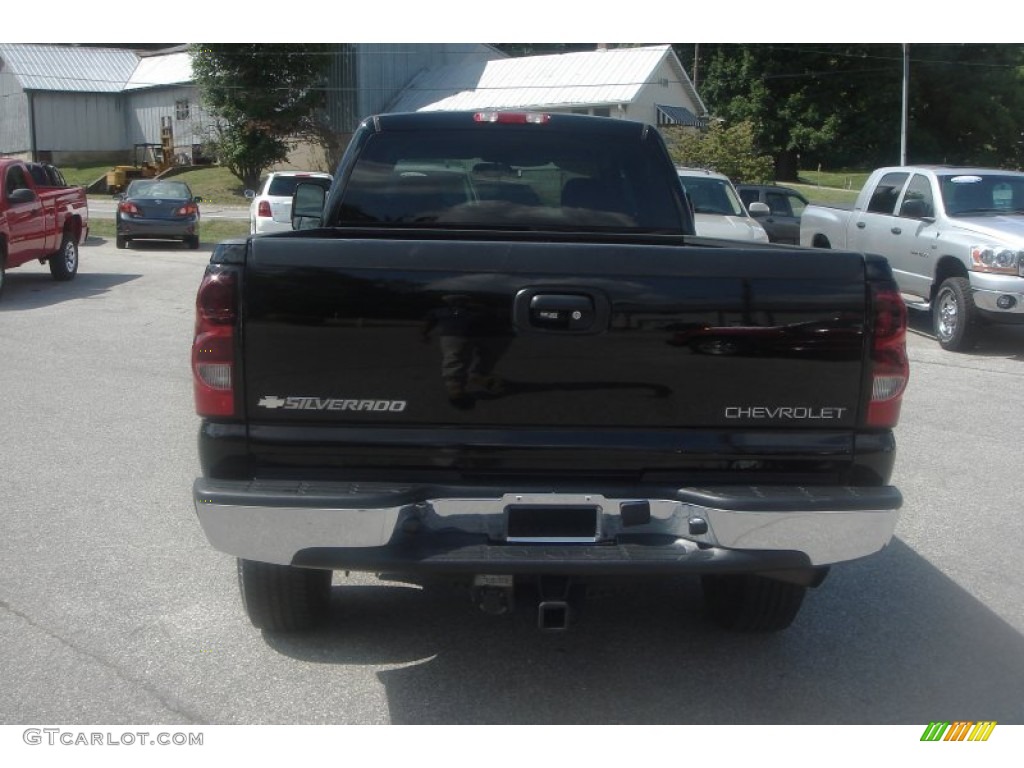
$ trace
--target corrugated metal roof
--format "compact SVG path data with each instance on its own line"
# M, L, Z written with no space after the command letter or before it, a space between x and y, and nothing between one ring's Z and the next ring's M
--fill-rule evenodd
M174 85L193 82L191 55L186 52L177 52L171 54L148 56L140 59L137 66L125 86L125 90L133 90L143 88Z
M519 107L547 107L631 102L643 86L652 82L650 78L665 57L675 58L669 45L660 45L496 60L477 66L453 65L426 71L416 77L391 106L391 111L399 112ZM697 103L701 103L680 65L678 75Z
M10 73L15 76L24 90L112 93L121 92L135 69L139 59L133 51L123 49L44 45L0 44L0 55Z

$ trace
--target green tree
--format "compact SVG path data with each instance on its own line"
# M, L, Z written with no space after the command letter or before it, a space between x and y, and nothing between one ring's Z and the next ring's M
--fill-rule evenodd
M801 155L836 146L846 116L860 108L863 94L857 87L869 77L882 81L890 68L898 78L899 70L887 61L885 67L866 57L865 46L845 45L744 45L702 44L700 48L700 92L709 109L729 123L748 121L753 124L759 149L773 157L776 180L796 180Z
M263 171L272 165L285 159L297 140L315 135L319 129L317 112L325 103L324 83L331 56L330 45L298 44L195 44L190 46L194 77L205 106L217 119L217 134L213 142L218 159L247 187L255 188Z
M774 157L776 179L795 181L800 167L865 168L898 163L901 137L903 48L900 44L736 44L676 44L677 55L691 67L696 63L700 73L698 89L709 110L729 122L751 120L759 148ZM910 64L908 155L909 162L1017 165L1021 163L1021 124L1024 120L1024 99L1021 79L1024 45L949 45L913 44L909 46Z
M1024 47L1017 45L935 45L911 44L910 49L910 129L908 139L908 155L911 162L988 165L1021 167L1021 127L1024 122L1024 85L1021 75Z
M765 183L773 178L773 164L771 156L758 153L753 125L749 120L730 126L717 119L712 119L707 130L699 132L679 127L665 127L661 129L673 161L678 165L711 169L724 174L737 183Z

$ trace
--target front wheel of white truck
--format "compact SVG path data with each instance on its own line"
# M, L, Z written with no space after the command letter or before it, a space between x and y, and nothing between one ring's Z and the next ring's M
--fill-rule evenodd
M744 632L773 632L788 628L796 618L807 590L805 586L749 574L731 574L727 575L706 575L701 578L705 605L712 619L722 627L730 630Z
M295 632L311 629L323 623L328 614L332 572L328 570L309 569L238 559L238 578L243 605L252 624L259 629L281 632Z
M936 294L933 309L933 324L935 335L942 348L949 351L962 352L968 351L974 347L977 340L979 319L968 278L962 277L952 277L945 280L940 286Z

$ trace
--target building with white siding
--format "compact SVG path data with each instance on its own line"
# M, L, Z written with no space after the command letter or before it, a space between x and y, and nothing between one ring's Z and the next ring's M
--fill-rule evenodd
M0 154L48 160L58 163L119 162L130 159L135 143L161 143L161 127L171 120L176 155L195 155L213 130L214 121L203 109L192 76L190 55L183 47L146 55L128 49L55 45L0 44ZM473 44L337 44L329 70L326 113L334 130L345 139L365 116L382 111L417 75L431 68L454 64L469 65L506 56L491 45Z
M192 84L190 55L183 50L146 56L127 49L47 45L0 44L0 154L51 161L56 163L119 162L129 157L136 143L160 143L162 121L169 120L173 129L175 152L191 157L211 123L199 105L197 89Z

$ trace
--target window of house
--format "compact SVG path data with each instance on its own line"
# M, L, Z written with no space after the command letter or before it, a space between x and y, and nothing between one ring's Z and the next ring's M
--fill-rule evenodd
M593 109L592 114L595 116L610 117L610 108L606 107L599 107Z
M175 102L175 120L185 120L190 118L190 104L188 100L179 100Z

